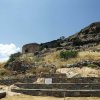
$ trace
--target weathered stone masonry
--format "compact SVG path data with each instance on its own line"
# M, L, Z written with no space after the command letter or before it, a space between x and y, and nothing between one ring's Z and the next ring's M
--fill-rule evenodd
M35 43L29 43L31 44L27 44L22 47L22 52L23 54L28 53L36 53L34 52L39 51L39 44Z

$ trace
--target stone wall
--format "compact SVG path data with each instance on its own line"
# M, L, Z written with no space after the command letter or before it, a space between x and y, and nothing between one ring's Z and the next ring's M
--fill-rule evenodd
M27 76L25 77L14 78L4 79L0 79L0 85L10 85L14 84L18 82L23 83L32 83L36 81L36 76L28 76L30 77Z
M11 89L11 91L25 94L35 96L48 96L63 97L67 97L65 96L72 97L89 97L89 96L93 97L91 96L96 97L100 97L100 78L95 77L91 77L75 78L60 78L54 77L51 79L55 80L53 81L58 83L48 84L41 84L25 83L16 83L14 88ZM15 87L17 86L18 88Z
M52 78L52 82L55 83L96 83L100 82L100 78L98 77L82 77L78 78Z
M55 73L53 74L52 74L45 73L41 74L37 77L46 78L66 78L66 74L60 73L61 74L57 73L59 74Z
M20 88L29 89L66 89L70 90L73 89L71 90L75 89L73 90L82 89L100 89L100 84L98 83L93 84L95 83L62 83L48 84L38 84L28 83L30 84L26 83L17 83L14 85Z
M31 44L27 44L22 47L22 52L23 54L32 53L36 53L34 52L39 51L39 44L35 43L29 43Z
M82 90L58 90L44 89L46 90L42 89L37 90L39 89L32 90L31 88L31 90L21 89L12 89L13 92L21 93L34 96L49 96L62 97L100 97L100 91L96 90L98 91L94 90L96 91L92 90L94 91L90 90L86 90L88 91Z
M45 74L43 75L46 76L47 75L46 79L47 78L52 78L52 83L98 83L99 82L100 84L100 78L98 77L87 77L73 78L67 78L63 76L63 73L62 76L64 77L59 76L58 74L54 74L57 76L58 75L58 77L53 77L55 76L49 77L49 75ZM23 83L31 83L36 82L36 80L40 77L38 76L33 75L31 76L27 76L16 78L5 78L7 79L3 78L5 79L0 79L0 85L10 85L14 84L18 82Z

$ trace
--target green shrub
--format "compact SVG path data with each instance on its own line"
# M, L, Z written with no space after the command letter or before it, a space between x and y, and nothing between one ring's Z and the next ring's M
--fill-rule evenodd
M78 53L77 51L61 51L60 54L60 58L62 58L67 59L76 57Z
M9 64L10 63L14 61L19 57L20 57L21 53L19 52L17 53L11 54L11 56L10 56L8 61L7 62L4 67L7 68Z

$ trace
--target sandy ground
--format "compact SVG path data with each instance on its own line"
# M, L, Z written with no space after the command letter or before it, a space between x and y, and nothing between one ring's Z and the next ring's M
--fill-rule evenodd
M47 97L37 96L33 96L25 95L18 93L11 92L10 88L13 86L7 87L9 86L0 86L0 88L1 88L5 89L3 90L7 92L7 96L4 98L1 99L4 100L100 100L100 98L98 97L66 97L65 99L63 98L49 97L45 96Z
M63 98L50 97L46 97L34 96L20 95L18 96L6 96L8 97L1 99L4 100L100 100L100 98L96 97L66 97L65 99Z

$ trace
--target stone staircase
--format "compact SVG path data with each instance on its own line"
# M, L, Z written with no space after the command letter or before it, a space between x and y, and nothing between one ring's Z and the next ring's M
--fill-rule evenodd
M66 77L64 78L58 77L59 81L56 81L51 84L47 84L43 83L44 84L28 83L17 83L14 85L18 88L12 88L11 90L14 92L21 93L34 96L49 96L64 97L91 97L89 96L94 97L100 97L100 78L93 77L89 78L90 77L84 78L86 77L82 78L66 78ZM54 78L57 79L57 77L53 77L54 80Z

